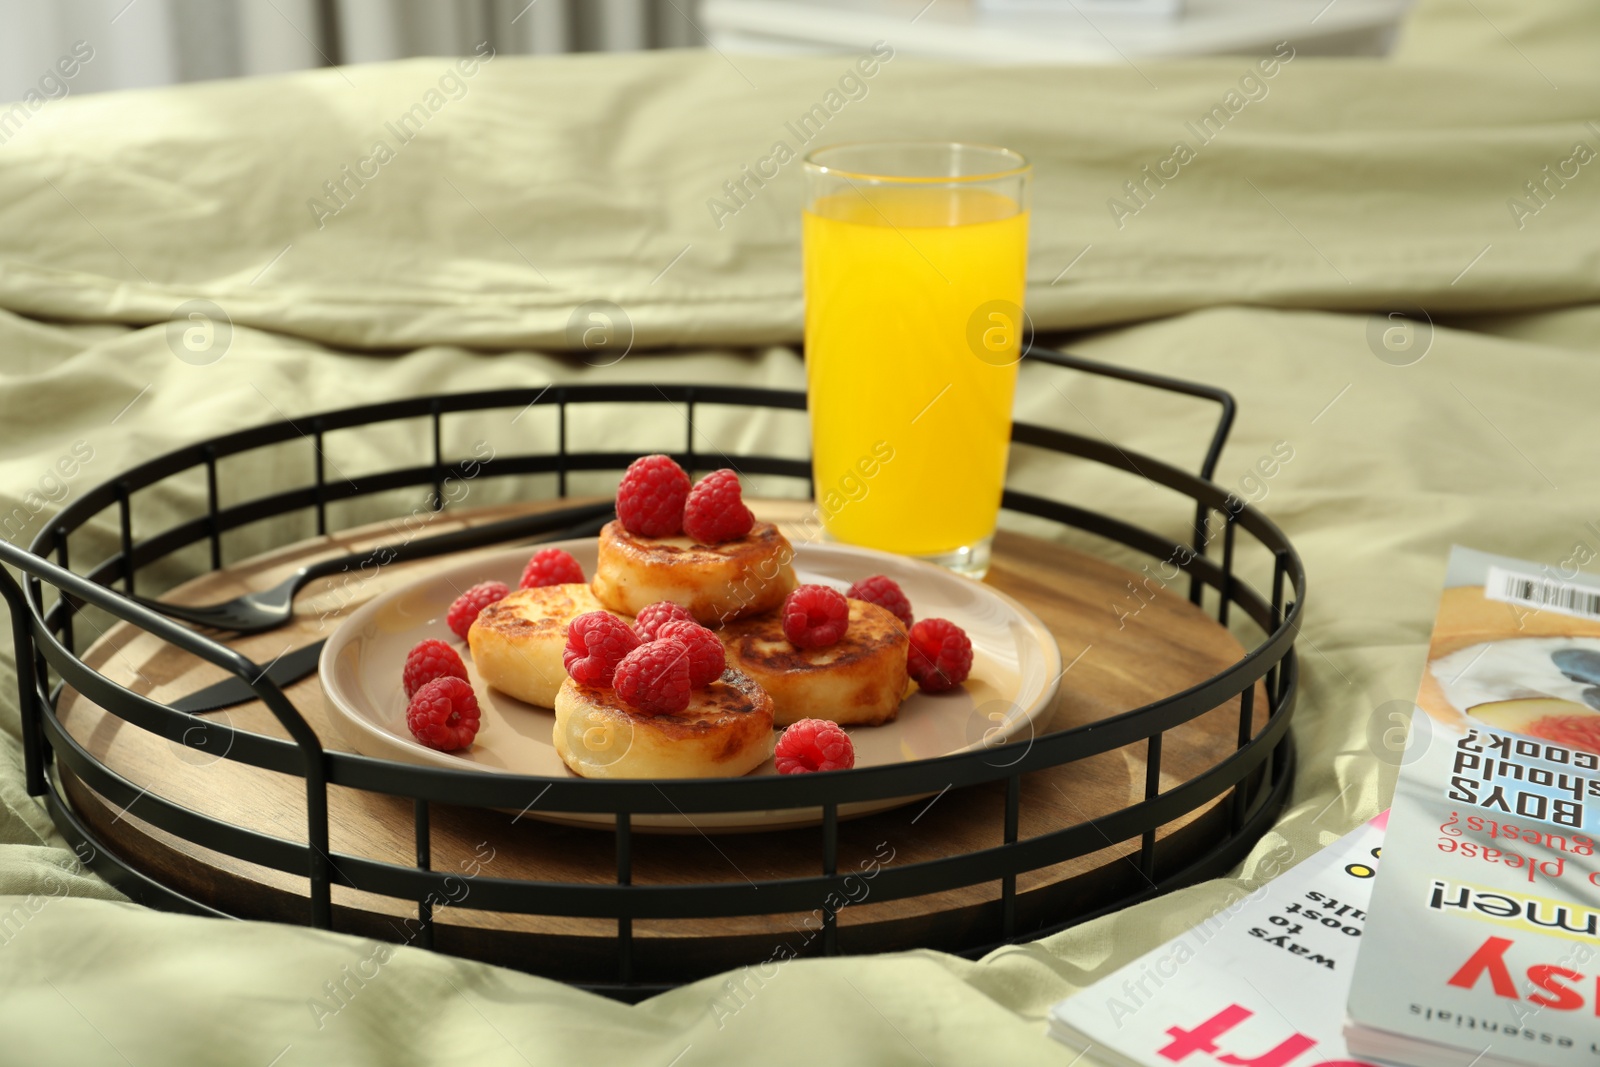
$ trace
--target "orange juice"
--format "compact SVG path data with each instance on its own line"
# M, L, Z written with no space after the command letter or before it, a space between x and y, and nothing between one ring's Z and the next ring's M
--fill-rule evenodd
M986 189L913 185L838 192L815 199L803 216L806 361L817 501L827 532L844 542L913 555L936 555L977 544L994 531L1006 466L1024 297L1028 212L1010 197Z

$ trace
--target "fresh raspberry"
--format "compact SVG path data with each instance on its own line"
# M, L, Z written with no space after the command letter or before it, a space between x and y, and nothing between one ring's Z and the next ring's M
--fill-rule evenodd
M754 518L748 507L744 505L737 473L730 469L720 469L709 474L693 487L687 498L683 515L683 530L697 542L710 545L739 539L747 535L753 526Z
M692 688L700 688L706 686L720 678L726 667L726 652L720 640L708 629L693 621L674 620L663 624L658 631L658 640L679 640L687 649L689 656L690 683Z
M558 548L546 548L534 554L526 566L519 584L522 589L554 585L583 583L585 579L580 564L570 553Z
M615 690L620 699L641 714L653 716L675 714L687 708L691 695L689 649L679 640L665 639L642 645L626 655L616 668L614 679Z
M439 677L425 684L411 697L406 714L407 725L417 740L431 748L443 751L452 751L466 747L472 743L480 727L480 708L472 686L464 679L453 677Z
M467 681L468 673L457 651L442 640L428 639L419 643L407 655L403 671L403 688L408 699L427 683L439 677L453 677Z
M622 477L616 500L617 515L626 530L637 536L656 538L678 535L682 530L685 503L692 487L689 477L676 462L666 455L656 454L643 457L633 462Z
M569 624L563 658L563 664L568 674L580 684L604 687L611 686L616 667L626 655L640 645L640 638L621 618L603 611L581 614Z
M636 617L634 627L642 641L648 642L656 639L662 626L671 621L695 621L690 613L680 605L670 601L660 601L643 608Z
M945 619L929 618L916 623L909 631L908 672L924 692L940 692L954 688L967 679L972 665L972 648L970 639L960 627Z
M454 601L447 614L447 625L461 640L466 640L471 626L483 609L509 595L510 589L504 582L490 581L473 586Z
M909 600L899 585L887 576L875 575L855 582L846 594L848 598L869 602L884 608L897 617L908 629L912 626L914 618Z
M846 598L836 590L823 585L801 585L788 595L782 607L782 627L785 637L796 646L803 648L817 648L834 644L843 636L848 626L849 608Z
M831 721L818 719L804 719L793 724L784 730L776 745L775 756L777 769L780 774L789 774L848 769L854 767L855 755L852 741L846 732L837 724Z

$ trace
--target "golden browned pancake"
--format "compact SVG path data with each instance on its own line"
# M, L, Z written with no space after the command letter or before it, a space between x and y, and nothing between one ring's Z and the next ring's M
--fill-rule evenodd
M772 696L777 724L784 727L805 718L828 719L843 725L877 725L893 720L908 689L907 659L908 645L907 630L891 612L874 604L849 598L849 625L843 637L831 647L800 649L785 638L778 610L734 623L718 632L728 653L728 664L748 674Z
M775 743L772 700L750 677L730 669L720 679L692 692L690 705L680 714L660 716L640 715L621 702L614 689L586 686L568 678L555 698L554 746L567 766L581 776L599 778L669 778L732 777L747 774L771 757Z
M478 675L490 685L515 698L544 707L552 707L558 690L567 677L563 662L568 625L582 613L606 610L587 585L577 583L516 590L501 600L484 608L468 632L468 642Z
M792 563L794 552L786 538L771 523L757 523L745 538L712 546L700 545L689 537L645 538L630 534L619 521L612 521L600 531L597 568L591 588L608 610L635 616L646 606L666 599L682 606L701 624L714 628L731 621L768 611L780 605L796 584Z

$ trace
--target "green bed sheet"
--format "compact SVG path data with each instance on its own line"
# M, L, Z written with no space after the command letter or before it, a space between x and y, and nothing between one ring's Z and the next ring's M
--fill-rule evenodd
M1600 81L1589 60L1600 24L1590 5L1433 0L1418 7L1390 61L1288 58L1271 75L1242 57L1084 69L964 69L891 57L755 60L708 51L617 57L443 59L52 102L0 144L0 520L11 540L29 539L61 503L132 462L221 431L371 399L560 381L719 381L799 387L798 163L772 163L791 122L840 91L818 140L907 136L991 140L1023 149L1038 165L1028 307L1041 330L1070 332L1077 353L1225 386L1242 407L1217 480L1247 490L1302 550L1312 589L1301 639L1303 690L1294 729L1302 760L1289 810L1234 877L1196 887L974 963L931 952L786 964L730 1018L720 977L628 1007L541 979L401 947L336 1015L315 1010L326 983L371 954L371 943L302 929L186 918L137 908L81 869L22 786L10 668L0 682L0 1063L424 1064L1069 1063L1074 1056L1045 1037L1045 1008L1209 913L1271 855L1302 858L1381 809L1394 771L1372 753L1371 721L1378 705L1414 694L1449 544L1455 541L1555 564L1598 537L1600 482L1585 435L1600 386L1600 162L1571 162L1600 146ZM1193 468L1210 412L1026 364L1018 417L1111 438ZM594 299L625 308L637 351L605 368L566 353L571 309ZM1050 487L1177 537L1184 517L1111 475L1074 470ZM1374 314L1415 304L1433 316L1411 366L1380 360L1370 340ZM178 359L166 322L189 300L211 300L233 324L222 346ZM706 429L728 445L804 446L792 419L728 415ZM143 521L162 523L197 506L202 487L177 485L142 500ZM588 427L628 448L667 423ZM289 455L239 474L251 487L296 473ZM1281 441L1293 457L1263 484L1244 478ZM353 471L404 440L342 445ZM241 532L229 555L264 548L291 526ZM1163 185L1146 179L1187 138L1194 153ZM764 165L778 174L734 200L723 186ZM1018 455L1015 484L1044 485L1042 461ZM96 527L81 552L111 551L116 531ZM1220 106L1209 140L1188 132Z

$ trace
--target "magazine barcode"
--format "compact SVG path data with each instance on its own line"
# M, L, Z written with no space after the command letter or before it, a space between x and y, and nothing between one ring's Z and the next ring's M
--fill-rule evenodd
M1491 599L1584 618L1600 619L1600 589L1513 571L1491 566L1485 584L1486 596Z

